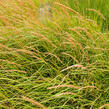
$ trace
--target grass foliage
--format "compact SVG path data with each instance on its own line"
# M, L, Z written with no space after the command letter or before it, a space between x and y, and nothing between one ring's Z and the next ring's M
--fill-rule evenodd
M107 17L100 13L101 12L90 7L85 16L81 10L77 10L78 6L75 2L75 4L77 7L73 6L70 8L71 3L66 0L65 1L61 0L53 0L51 3L51 7L52 11L51 15L47 15L40 19L39 9L41 2L40 0L1 0L0 3L0 109L40 109L38 108L46 109L100 109L106 107L108 109L109 97L109 36L106 27L104 32L102 32L103 25L103 21L107 20ZM80 4L81 8L84 5ZM102 0L95 0L98 1L104 1ZM104 11L107 9L101 10ZM79 0L72 0L77 1Z

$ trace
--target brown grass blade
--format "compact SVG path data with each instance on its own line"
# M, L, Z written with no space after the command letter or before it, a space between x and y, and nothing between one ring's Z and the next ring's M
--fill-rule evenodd
M0 65L0 68L3 69L4 69L4 66Z
M8 40L4 38L0 36L0 40Z
M106 20L106 19L102 13L100 13L100 11L93 9L88 8L87 10L90 11L92 11L96 13L104 20Z
M105 104L102 106L98 108L100 109L104 109L104 107L108 106L109 108L109 104Z
M104 42L102 43L106 44L106 42L103 37L103 36L98 33L99 32L94 32L99 36L97 37L101 37L99 38Z
M64 95L75 95L75 93L69 92L66 92L58 94L54 97L58 97Z
M48 42L49 43L54 47L56 48L58 47L54 44L53 44L51 40L50 40L45 36L39 33L31 32L31 34L32 34L41 39L41 38Z
M29 102L43 109L48 109L48 108L36 101L34 101L34 100L24 96L21 97L24 99L24 100Z
M7 63L14 65L21 66L23 66L14 62L8 61L9 60L0 59L0 62L9 62Z
M52 53L44 53L50 55L56 58L59 62L63 63L59 57Z
M15 72L27 73L27 72L19 70L15 70L14 69L10 70L2 70L5 72L10 72L14 71Z
M63 52L61 53L70 57L77 63L79 63L79 61L74 57L72 55L65 52Z
M75 27L75 29L78 29L86 33L87 36L94 41L94 39L92 35L88 32L86 28L79 27Z
M55 4L60 6L66 9L67 9L75 14L80 17L82 17L79 13L72 9L64 5L57 2L55 2Z
M77 35L82 36L81 33L74 28L70 28L68 29L74 31Z
M77 29L73 28L70 28L68 29L74 32L79 36L84 39L85 39L82 35Z
M80 87L79 86L69 85L58 85L56 86L50 87L47 89L54 89L62 87L66 87L71 88L80 89Z
M68 40L72 43L73 42L76 47L75 43L79 46L82 52L84 53L84 49L80 43L76 40L67 32L66 31L66 36L67 34L68 38L67 40Z
M25 49L15 49L16 52L23 52L30 55L33 55L33 53L35 54L35 53L30 51Z
M87 68L82 66L84 65L76 64L75 65L69 66L66 68L60 71L61 72L63 72L72 68L78 67L77 68L85 69Z
M91 88L99 90L96 86L86 86L79 89L80 90L88 88Z
M0 48L4 48L8 50L12 50L13 49L9 48L6 46L0 43Z

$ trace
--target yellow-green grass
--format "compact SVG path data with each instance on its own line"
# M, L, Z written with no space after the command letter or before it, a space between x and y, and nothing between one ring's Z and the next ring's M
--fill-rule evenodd
M108 28L109 30L109 13L108 15L109 11L108 8L109 4L109 0L84 0L86 1L82 0L68 0L69 3L71 8L72 8L76 10L80 13L86 17L96 20L102 28L101 30L102 32L107 31ZM103 15L106 19L105 19L102 17L100 16L103 16L99 14L99 11L102 15L103 14ZM95 11L91 11L93 10L97 10ZM89 10L90 8L91 10Z
M108 32L102 33L101 30L102 26L98 24L96 20L91 19L87 18L75 10L71 9L69 5L67 0L65 2L56 0L53 1L51 5L52 10L52 14L50 19L40 19L38 11L41 3L40 1L30 0L9 0L5 1L0 1L0 31L0 94L0 108L5 109L36 109L40 108L47 109L94 109L105 107L108 109L109 95L109 39Z

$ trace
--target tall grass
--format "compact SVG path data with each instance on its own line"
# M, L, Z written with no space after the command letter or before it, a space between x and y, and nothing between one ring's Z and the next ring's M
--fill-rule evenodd
M102 33L101 29L102 25L98 23L97 17L94 19L89 19L93 16L89 16L87 19L83 14L70 7L68 1L60 1L56 0L52 1L51 7L52 11L50 19L40 19L39 14L39 10L41 2L38 0L37 1L33 0L8 0L6 1L0 1L0 65L0 108L7 109L36 109L40 108L45 109L94 109L108 107L109 97L109 61L109 43L108 32ZM103 21L99 19L101 22Z
M97 21L101 27L101 29L103 32L107 31L108 28L109 30L109 14L108 16L109 9L108 11L109 0L84 0L86 1L80 0L68 0L69 3L71 8L75 9L76 10L82 14L86 16L84 17L87 17L93 19ZM103 14L103 17L99 16L100 15L99 12ZM88 10L90 9L94 11L92 11ZM104 19L105 16L106 19Z

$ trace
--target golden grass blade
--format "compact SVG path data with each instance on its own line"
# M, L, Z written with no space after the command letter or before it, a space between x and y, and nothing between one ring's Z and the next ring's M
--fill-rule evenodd
M91 88L99 90L96 86L88 86L82 87L71 85L58 85L56 86L55 86L47 88L48 89L54 89L62 87L72 88L82 90L82 89Z
M104 109L104 107L108 106L109 108L109 104L105 104L102 106L98 108L100 109Z
M77 34L78 36L82 36L81 33L74 28L69 28L69 30L71 30Z
M8 40L4 38L0 36L0 40Z
M75 43L79 46L82 52L84 53L84 49L80 43L76 40L67 32L66 33L66 34L68 37L67 41L68 39L72 44L72 41L75 48L76 48L76 47Z
M91 19L84 19L89 22L95 26L98 27L98 26L97 22Z
M35 53L30 51L25 49L18 49L14 50L17 52L21 52L31 55L33 55L33 53L35 54Z
M70 57L77 63L79 63L79 61L73 56L72 55L65 52L63 52L61 53Z
M75 27L75 29L78 29L86 33L87 36L94 41L94 39L92 35L88 32L86 28L79 27Z
M50 55L56 58L59 62L63 63L59 57L52 53L44 53Z
M15 70L14 69L10 70L3 70L3 72L16 72L27 73L27 72L19 70Z
M35 35L35 36L43 39L52 45L52 46L57 48L58 47L54 44L53 44L51 40L50 40L45 36L39 33L31 32L31 34Z
M102 13L101 13L97 10L88 8L87 10L90 11L92 11L96 13L104 20L106 20L106 19Z
M85 69L87 68L82 66L84 65L76 64L75 65L69 66L66 68L60 71L61 72L63 72L72 68L76 68L74 67L78 68Z
M75 93L69 92L66 92L58 94L54 97L58 97L64 95L75 95Z
M7 63L14 65L21 66L23 66L14 62L8 61L9 60L0 59L0 62L9 62Z
M79 86L69 85L58 85L56 86L50 87L47 89L54 89L62 87L66 87L71 88L80 89L80 87Z
M99 90L96 86L86 86L79 89L80 90L88 88L91 88Z
M8 50L12 50L13 49L9 48L6 46L0 43L0 48L4 48Z
M24 96L21 97L24 99L24 100L29 102L43 109L48 109L48 108L36 101L34 101L34 100Z
M4 66L0 65L0 68L4 69Z
M85 39L82 35L77 29L73 28L70 28L68 29L74 32L83 39Z
M67 9L75 14L80 17L82 17L79 13L72 9L64 5L57 2L55 2L55 4L60 6L66 9Z
M99 32L94 32L99 36L97 37L101 37L99 38L104 42L102 43L106 44L106 42L103 37L103 36L98 33Z

